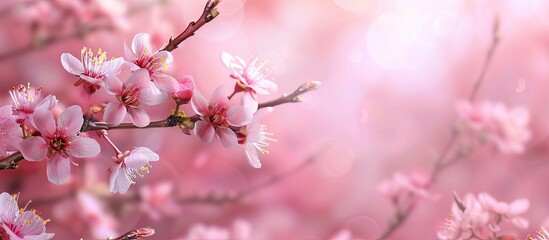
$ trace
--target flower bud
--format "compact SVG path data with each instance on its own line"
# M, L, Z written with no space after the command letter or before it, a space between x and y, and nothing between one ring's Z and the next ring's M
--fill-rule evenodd
M184 104L188 103L191 99L193 95L193 93L196 87L195 86L194 80L192 76L184 76L183 78L177 79L178 83L179 83L180 89L179 91L172 94L172 98L179 104Z

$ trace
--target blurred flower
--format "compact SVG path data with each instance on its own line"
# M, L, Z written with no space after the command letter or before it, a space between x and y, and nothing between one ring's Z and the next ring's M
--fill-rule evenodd
M432 195L427 191L427 187L430 182L429 177L423 172L414 171L407 175L403 174L399 172L394 173L391 179L387 179L379 183L377 187L378 191L384 195L392 199L396 199L399 196L404 193L411 193L418 196L423 197L428 197Z
M103 51L100 48L95 56L93 51L84 47L81 51L81 59L79 60L69 53L63 53L61 56L61 61L62 65L66 71L81 78L73 85L78 86L83 84L84 89L91 94L101 87L101 85L108 76L117 75L122 69L124 65L124 61L123 58L118 58L107 60L107 52Z
M196 224L191 227L187 235L183 238L179 238L179 240L231 240L235 239L242 240L246 240L251 239L251 227L249 223L245 221L241 220L236 220L230 229L213 226L208 226L201 224Z
M244 105L253 109L254 111L258 109L258 104L254 93L265 94L270 94L275 92L278 88L277 84L267 79L264 72L269 70L264 68L266 62L258 63L258 58L251 59L250 63L246 63L243 59L233 56L227 52L223 52L221 57L223 62L231 72L231 77L237 80L235 87L235 91L245 91L243 98Z
M8 105L6 106L0 107L0 155L5 155L7 151L19 151L19 145L22 140L22 131L20 127L16 122L13 116L12 106Z
M29 211L24 211L24 209L19 210L16 198L13 197L4 191L0 196L0 231L0 239L13 240L45 240L53 238L54 234L52 233L45 233L46 229L45 225L47 221L44 221L41 217L37 215L35 210Z
M244 145L246 156L248 160L250 165L255 168L261 168L261 163L258 157L258 153L265 154L270 153L265 148L269 146L268 140L273 141L277 140L270 137L268 137L274 135L271 133L265 132L266 126L259 123L259 119L260 120L267 114L273 111L273 107L270 107L261 109L256 113L251 121L246 127L239 131L239 134L243 136L240 141Z
M478 236L482 236L482 228L488 224L490 219L490 214L482 206L473 194L467 194L462 202L455 196L455 200L452 206L450 215L448 216L442 229L438 231L437 235L440 240L459 240L470 239L473 235Z
M126 16L128 11L128 7L126 2L119 0L94 0L89 3L91 6L88 8L95 10L91 13L97 14L96 15L104 17L112 23L112 25L118 29L125 30L129 28L130 26Z
M178 102L180 104L184 104L188 103L191 99L195 90L196 89L194 80L192 76L184 76L183 78L177 79L177 80L179 84L179 89L176 93L175 91L172 95L172 98Z
M82 158L95 157L100 151L99 144L94 140L90 138L77 136L83 123L83 113L79 106L74 105L69 107L61 114L56 122L52 112L42 108L36 110L33 116L34 124L36 128L41 134L41 136L32 136L22 141L21 146L21 152L24 158L30 161L39 161L43 159L47 156L49 158L47 168L47 174L49 181L55 184L62 184L70 174L71 157Z
M349 230L345 229L338 232L329 238L331 240L353 240L352 234Z
M229 105L228 92L226 88L221 86L216 89L211 97L209 103L197 90L192 99L192 109L201 116L201 121L196 122L194 130L194 133L202 142L209 143L213 138L216 133L219 139L225 147L232 147L238 143L237 136L229 126L240 127L246 125L252 120L253 114L252 110L243 106Z
M104 115L104 121L110 124L118 125L122 122L126 115L126 113L129 113L129 119L135 126L142 127L149 125L150 121L149 114L139 106L142 103L148 105L156 105L162 103L164 100L163 96L157 92L156 88L152 87L148 72L143 68L132 73L128 79L124 84L115 76L109 77L105 82L108 93L116 97L117 101L111 101L106 105Z
M499 231L498 225L501 220L505 220L509 221L518 227L524 229L528 227L528 221L524 218L517 216L522 214L528 210L529 206L529 199L520 199L516 200L511 203L499 202L487 193L481 193L478 197L480 203L486 210L491 212L491 227L493 231Z
M484 102L480 104L473 105L469 102L462 101L457 103L457 111L459 115L465 122L470 129L485 136L486 139L496 144L499 150L504 153L522 153L525 148L525 143L530 139L531 135L528 125L530 116L527 108L519 107L513 109L509 109L504 105L500 103Z
M541 229L534 235L536 236L528 235L526 240L549 240L549 232L542 226L540 226Z
M31 117L35 110L39 108L44 108L50 110L57 104L58 100L54 95L48 95L46 98L42 99L41 92L41 88L32 88L29 83L26 87L23 85L19 85L18 87L14 87L9 93L13 102L13 108L14 114L18 116L17 121L19 124L29 119L32 121Z
M118 225L117 221L111 214L107 212L99 199L90 192L79 190L76 194L76 198L69 198L62 201L57 204L54 209L56 220L61 220L67 222L65 223L75 229L84 229L83 231L89 231L94 238L99 239L117 235L116 229Z
M141 68L148 70L152 81L158 88L169 93L177 92L179 89L179 85L176 79L165 73L163 71L169 68L169 67L173 61L172 53L164 50L152 51L150 40L150 35L146 33L140 33L134 36L130 50L125 43L125 52L128 59L128 63L132 71L135 71Z
M173 183L165 181L157 184L149 185L145 185L139 188L139 192L141 200L141 209L152 219L156 221L161 220L161 214L168 216L176 216L180 214L181 209L177 204L174 198L173 189Z
M110 191L114 193L118 192L122 194L126 193L129 188L131 184L136 184L133 180L137 177L136 175L143 177L143 173L149 173L149 161L158 161L160 156L149 149L145 147L137 147L116 157L121 162L112 168L109 184Z

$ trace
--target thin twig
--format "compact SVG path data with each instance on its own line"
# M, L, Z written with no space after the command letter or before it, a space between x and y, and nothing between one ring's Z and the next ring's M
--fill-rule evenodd
M153 236L155 234L155 230L149 227L144 227L146 228L141 228L130 231L123 235L119 237L115 238L110 238L107 240L137 240Z
M459 134L454 130L452 130L452 134L442 150L440 156L435 160L435 164L430 176L430 184L425 188L430 188L436 180L439 175L446 169L461 159L463 159L463 156L456 156L445 162L444 161L457 141ZM485 75L493 57L497 45L499 41L499 17L496 15L493 22L492 41L482 68L469 97L470 102L474 100L480 87L484 80ZM408 218L415 208L412 206L403 211L397 206L394 219L397 219L390 223L386 229L380 234L378 240L382 240L387 238L395 232ZM416 196L414 194L412 201L415 201Z
M309 91L315 90L319 88L321 84L321 82L316 81L312 81L303 84L299 87L292 93L288 95L285 94L281 97L277 99L257 105L259 109L267 107L271 107L287 103L293 103L302 102L302 99L301 95Z
M184 31L180 34L174 39L170 38L169 42L163 50L170 51L170 52L178 48L179 44L188 38L194 35L196 31L209 22L215 18L219 13L215 7L222 1L220 0L208 0L205 6L202 14L199 19L195 22L191 22Z

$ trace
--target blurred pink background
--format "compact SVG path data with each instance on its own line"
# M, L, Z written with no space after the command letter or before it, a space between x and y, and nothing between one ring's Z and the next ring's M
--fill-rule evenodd
M109 193L107 188L111 153L105 150L97 157L78 162L81 166L72 168L72 181L59 187L46 180L45 162L22 162L19 170L1 171L0 190L20 194L20 205L32 200L31 207L37 209L43 218L52 220L46 227L60 239L103 239L138 227L151 226L158 232L152 239L175 239L184 237L193 223L229 227L239 219L251 224L251 239L327 239L345 228L357 239L374 239L386 228L393 210L391 202L376 190L376 185L396 172L429 171L458 118L455 108L456 101L467 98L479 73L491 41L493 16L499 14L501 40L476 99L501 102L510 107L525 106L530 111L532 136L523 154L502 154L489 147L482 147L441 174L430 191L440 197L434 200L422 200L406 222L388 239L434 239L449 213L454 190L459 194L487 192L499 200L509 202L518 198L530 198L530 209L523 216L530 221L530 228L522 230L505 223L502 231L516 234L521 239L546 222L549 216L549 193L545 185L548 156L549 113L547 109L549 78L549 2L542 0L291 0L266 1L224 0L218 8L221 14L184 42L174 53L174 63L169 71L174 76L193 75L200 93L208 97L218 85L234 86L234 82L220 59L222 50L246 58L257 55L266 60L279 87L278 94L259 98L263 102L291 92L302 83L315 80L322 82L321 89L305 94L303 103L278 106L264 121L278 141L270 146L270 154L262 156L262 169L253 169L247 164L242 146L227 150L217 142L205 145L193 136L186 136L176 129L111 130L110 134L119 147L147 146L160 154L160 161L154 164L150 172L124 195ZM116 29L96 31L82 37L40 46L40 37L55 31L69 33L78 30L66 20L62 25L55 23L56 14L36 13L41 21L53 21L54 27L33 37L31 30L32 3L28 6L11 1L0 2L0 9L12 9L0 15L0 53L27 46L34 40L39 48L27 53L0 58L2 105L10 103L8 90L19 84L41 85L45 94L55 94L63 105L79 104L86 109L91 102L105 101L107 94L82 99L80 89L71 85L77 80L62 68L59 58L64 51L77 56L82 47L106 50L110 56L122 57L124 42L129 43L137 32L152 33L156 48L166 43L170 36L175 36L201 14L205 1L190 0L168 1L123 1L106 9L117 11L126 7L112 22L118 24ZM237 202L224 204L184 203L170 205L157 217L152 216L137 197L145 186L170 182L174 187L172 197L201 196L210 193L223 195L238 192L297 166L312 156L315 161L277 183L266 187ZM175 105L170 101L149 110L154 120L163 119ZM89 203L87 198L97 199L104 212L84 209L77 201ZM80 19L82 25L95 23L93 17ZM88 9L80 9L79 15L84 16ZM143 6L134 11L128 11L132 6ZM182 110L192 113L189 105Z

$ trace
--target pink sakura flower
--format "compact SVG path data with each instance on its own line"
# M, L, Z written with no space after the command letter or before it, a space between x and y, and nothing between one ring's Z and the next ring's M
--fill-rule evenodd
M483 207L487 210L492 213L491 222L490 226L493 231L499 231L498 223L502 220L506 220L512 223L516 226L520 228L524 229L528 227L528 220L518 216L528 210L529 206L529 199L518 199L509 204L510 203L500 202L496 201L494 198L487 193L481 193L478 197L479 201Z
M245 221L241 220L236 220L233 224L231 228L225 228L214 226L208 226L201 224L196 224L191 227L186 237L179 240L230 240L234 239L243 240L247 240L251 239L251 227L249 223Z
M236 134L230 127L241 127L247 124L251 121L253 113L251 109L241 106L229 105L228 92L226 88L221 86L216 89L211 97L209 103L197 90L192 99L192 109L200 115L202 121L198 121L195 123L194 134L203 142L208 143L212 141L214 135L217 135L219 139L225 147L231 147L237 144L238 140Z
M459 200L455 197L456 200L452 206L450 215L448 216L442 229L438 231L437 235L440 240L461 240L470 239L474 234L477 236L482 236L482 229L489 223L490 215L482 206L473 194L468 194L464 197L463 201Z
M62 65L66 71L81 78L73 85L78 86L83 84L84 89L91 94L101 87L104 80L109 76L116 75L123 69L124 62L123 58L116 58L111 60L107 60L107 52L100 50L94 55L93 51L84 47L81 51L81 59L79 60L69 53L63 53L61 56L61 61Z
M238 134L242 136L239 141L239 142L244 145L246 156L250 165L255 168L261 168L261 163L259 159L259 154L267 154L270 152L266 149L269 145L267 140L276 142L276 139L270 138L274 134L266 132L266 126L259 123L259 121L267 114L273 111L273 107L269 107L260 110L256 112L251 121L248 125L240 130Z
M15 120L13 116L12 107L8 105L6 106L0 107L0 155L4 156L7 151L19 151L19 145L22 140L22 131L19 125Z
M181 210L175 201L173 191L173 184L170 182L163 182L158 184L150 185L144 185L139 189L139 193L142 201L141 208L150 218L156 221L160 220L162 215L171 216L175 216L179 214Z
M171 93L179 91L179 84L174 78L164 72L164 70L168 69L173 61L173 57L170 51L161 50L153 51L151 45L150 35L145 33L139 33L134 38L131 45L131 50L125 43L125 50L126 56L129 60L128 63L132 71L138 70L140 68L148 70L152 81L158 88L166 92Z
M527 240L549 240L549 231L542 226L540 226L541 229L533 236L529 234L526 239Z
M31 117L35 110L39 108L44 108L50 110L56 105L58 101L54 95L49 95L45 98L42 98L41 92L41 88L32 88L29 83L26 87L22 85L15 87L9 92L13 103L13 107L14 115L17 115L17 122L21 123L29 119L32 121Z
M521 153L524 151L526 142L531 138L531 133L528 128L530 116L528 110L522 107L511 109L506 108L503 104L488 102L484 102L480 104L474 105L468 102L459 102L457 106L458 113L462 119L464 119L468 127L474 131L481 134L490 141L496 144L499 150L504 153Z
M150 165L149 164L150 161L158 161L160 157L156 153L145 147L138 147L119 155L115 158L120 162L112 168L109 184L110 191L114 193L118 192L122 194L126 193L129 188L131 184L135 184L134 180L138 175L143 177L143 173L148 173Z
M377 188L379 192L388 197L392 199L398 198L401 194L406 193L411 193L421 197L430 197L431 193L428 192L427 187L430 182L429 177L424 173L415 171L407 175L403 174L399 172L394 173L391 179L384 180L378 184Z
M54 234L52 233L46 233L45 221L35 213L37 211L29 211L19 210L16 198L15 198L5 192L0 195L0 239L13 240L47 240L53 238Z
M172 98L180 104L184 104L188 103L191 99L195 90L196 89L194 80L192 76L184 76L183 78L177 79L177 80L179 84L179 90L176 92L172 93Z
M235 87L235 91L244 91L245 93L242 100L245 106L249 107L255 111L259 108L255 94L257 93L262 94L270 94L275 92L278 88L277 84L267 79L267 78L264 72L268 69L264 69L265 63L259 63L258 57L253 59L247 64L243 59L233 56L227 52L223 52L221 57L223 62L231 72L231 77L237 80Z
M135 126L142 127L149 125L150 119L146 111L141 108L141 104L152 105L157 105L164 101L164 97L153 87L147 71L143 69L141 69L132 73L128 79L124 84L115 76L109 77L106 81L106 87L109 94L115 96L118 101L113 101L108 103L105 108L104 117L104 121L110 124L118 125L122 122L126 115L126 113L129 113L129 119Z
M96 156L100 151L99 144L93 139L86 137L77 136L83 123L83 113L79 106L74 105L69 107L61 114L56 122L51 111L44 109L37 109L33 116L34 126L41 134L41 136L32 136L22 141L21 146L21 152L24 158L30 161L39 161L47 157L49 158L47 168L47 174L49 181L55 184L61 184L66 180L70 173L70 168L71 158L87 158Z

